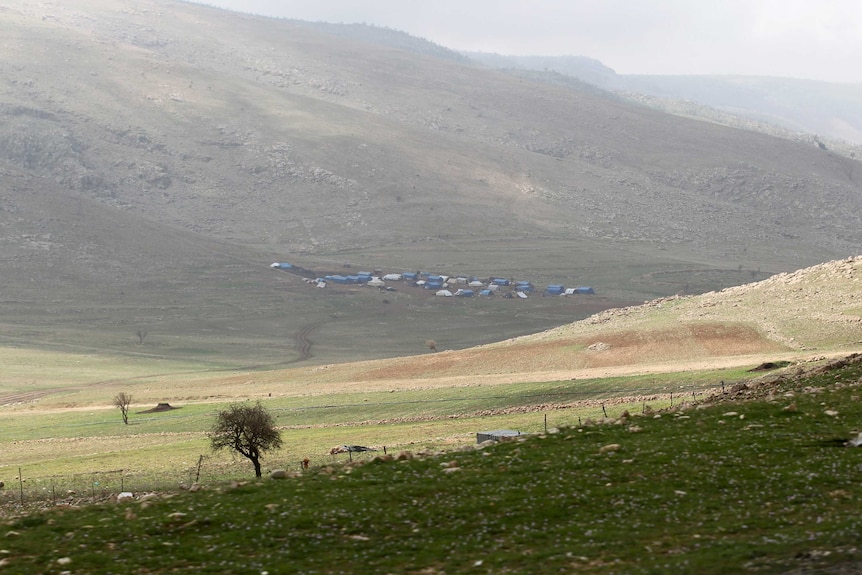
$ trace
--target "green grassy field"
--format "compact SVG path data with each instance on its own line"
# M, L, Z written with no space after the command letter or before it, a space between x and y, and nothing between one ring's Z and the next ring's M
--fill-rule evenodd
M123 504L109 502L70 508L62 506L8 520L3 555L4 572L147 573L432 573L569 572L598 573L824 573L833 566L848 574L862 562L857 540L862 518L862 488L857 480L862 451L840 444L860 431L862 363L852 363L763 383L750 398L648 413L605 424L569 424L545 434L538 421L530 435L480 449L456 449L435 455L417 445L412 456L378 456L349 464L342 460L320 463L290 479L241 482L207 481L198 493L168 493Z
M219 410L234 401L262 401L283 431L284 447L265 459L266 468L296 468L305 457L318 466L338 462L347 456L331 456L330 448L345 444L367 445L377 450L448 448L475 443L476 432L498 429L516 429L527 434L606 417L618 417L625 409L633 413L690 402L717 388L719 380L734 381L747 377L744 368L543 382L519 382L493 385L461 384L430 388L396 386L380 391L362 391L350 386L321 393L313 386L268 382L266 372L253 372L214 384L212 371L195 369L194 364L147 359L5 349L0 352L7 368L2 389L5 397L15 399L0 409L0 479L11 485L17 481L26 501L54 497L70 483L101 484L101 490L170 488L189 478L189 469L212 481L249 474L248 463L225 453L212 454L206 436ZM129 425L124 425L111 399L120 391L133 395ZM147 412L163 401L175 408L168 411ZM21 499L21 493L5 490L3 500ZM281 390L273 397L265 391L269 389Z

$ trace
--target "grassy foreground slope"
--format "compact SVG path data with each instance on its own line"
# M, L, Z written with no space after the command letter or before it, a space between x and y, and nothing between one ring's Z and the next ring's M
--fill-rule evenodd
M802 374L778 377L694 408L619 418L613 422L572 427L494 445L442 454L402 454L354 464L321 466L287 479L205 486L198 492L145 496L131 502L59 508L7 520L1 561L5 573L445 573L746 573L852 573L862 561L857 538L862 523L862 489L858 480L862 449L844 446L844 440L858 435L862 418L862 362L857 355Z
M657 300L641 306L608 311L562 328L466 350L428 353L422 356L279 370L236 370L141 356L119 358L99 355L52 354L20 349L0 350L5 375L0 384L0 479L11 485L20 474L26 481L27 499L69 489L77 491L97 474L112 473L109 489L125 487L137 490L187 481L203 455L202 477L213 480L246 474L243 462L210 455L205 435L219 407L234 401L260 401L275 413L277 424L284 429L285 448L266 462L267 467L294 467L307 456L316 466L335 462L328 452L335 445L356 444L395 449L439 448L472 443L477 431L506 428L532 432L543 431L546 415L550 426L577 425L581 419L618 415L623 409L660 408L716 390L723 379L730 384L753 377L745 371L765 362L796 362L859 351L862 340L862 258L850 258L702 296ZM110 400L119 392L131 393L134 399L129 426L124 426ZM156 413L145 413L163 401L181 409Z

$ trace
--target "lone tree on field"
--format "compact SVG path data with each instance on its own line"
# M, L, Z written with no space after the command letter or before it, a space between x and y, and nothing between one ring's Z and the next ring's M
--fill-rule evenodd
M426 346L430 351L435 352L437 351L437 345L436 341L432 339L428 339L425 343Z
M132 401L132 395L124 392L120 392L115 396L113 401L115 406L120 409L122 417L124 424L128 425L128 418L129 408Z
M256 477L262 477L260 461L262 454L267 451L279 448L283 443L279 432L275 426L274 420L270 413L258 402L254 406L243 404L232 404L226 409L218 413L216 421L209 434L213 450L217 451L223 448L230 448L250 460L254 466Z

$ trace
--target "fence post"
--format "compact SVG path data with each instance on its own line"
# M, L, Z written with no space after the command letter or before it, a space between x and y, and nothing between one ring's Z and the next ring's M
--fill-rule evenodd
M19 467L19 479L20 501L22 505L24 502L23 482L22 475L21 467Z
M197 469L196 473L195 482L199 482L201 468L204 457L202 453L199 457L199 460L197 465Z

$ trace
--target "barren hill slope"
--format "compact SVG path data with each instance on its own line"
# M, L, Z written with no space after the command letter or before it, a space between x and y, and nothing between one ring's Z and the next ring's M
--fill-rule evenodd
M33 302L50 301L75 330L114 329L97 343L109 347L130 321L155 326L178 339L228 331L239 341L265 342L274 355L291 355L292 336L325 323L317 349L331 359L399 355L444 332L463 334L456 344L464 347L571 321L569 313L548 306L521 319L501 308L484 311L484 322L455 311L422 313L416 345L386 322L401 310L426 309L412 301L393 306L373 298L319 300L286 277L260 273L270 261L294 261L324 272L348 262L367 268L424 269L445 273L521 276L541 282L588 283L619 301L711 289L852 254L862 245L862 169L859 162L791 142L671 116L564 86L535 83L456 61L338 37L286 21L247 16L171 0L75 0L39 2L0 0L0 190L10 206L33 199L63 210L35 226L24 216L4 220L6 238L37 235L43 243L28 262L0 258L6 293L27 293ZM93 281L120 267L124 282L97 280L119 292L141 294L119 316L93 306ZM41 335L52 328L39 304L14 308L20 326L36 316ZM355 337L382 323L379 341L362 348ZM220 347L198 341L184 347L212 355ZM62 279L44 271L50 262L67 269ZM135 217L155 231L135 234ZM665 272L679 274L670 282L652 280ZM129 223L104 227L103 219ZM206 257L209 249L231 256ZM407 313L401 323L418 321Z
M780 245L801 254L840 252L858 244L860 164L764 136L679 119L587 93L526 81L463 64L334 37L283 21L245 16L167 0L46 2L37 4L4 0L1 23L6 41L0 158L45 175L106 202L204 232L293 251L325 251L436 238L460 241L500 229L515 236L538 233L685 244L688 252L715 257L747 247L761 256ZM721 251L713 247L716 236L725 239Z
M633 307L607 310L581 321L536 334L464 350L440 352L423 356L273 372L257 380L285 384L284 391L325 392L328 384L353 385L357 390L386 389L400 384L421 387L484 384L519 381L551 381L590 376L677 371L759 363L781 359L791 359L862 350L862 255L789 273L780 274L763 281L696 296L664 298Z

